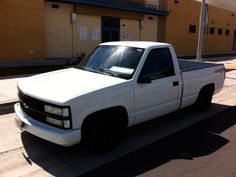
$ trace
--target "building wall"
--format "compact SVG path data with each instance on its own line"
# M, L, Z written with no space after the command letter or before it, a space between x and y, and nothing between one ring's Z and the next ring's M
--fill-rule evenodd
M0 0L0 56L0 60L9 60L39 58L43 58L45 55L44 42L45 44L44 21L44 1L40 0Z
M0 60L10 60L44 58L54 58L75 57L80 56L82 52L87 53L101 42L101 17L104 16L120 18L120 40L134 40L157 41L158 24L158 17L139 13L89 6L52 2L41 0L0 0ZM72 13L74 13L75 21L72 22ZM144 3L144 0L138 0L139 3ZM151 2L155 3L155 1L150 0Z
M71 14L73 11L73 5L70 4L58 3L45 2L45 34L46 32L45 38L46 42L45 43L46 54L46 58L59 58L72 57L73 55L73 31L71 21Z
M163 29L164 34L161 34L165 37L162 37L162 41L170 43L173 45L178 53L192 53L196 50L197 44L197 39L198 33L189 33L189 24L198 26L199 19L200 3L192 1L193 0L185 0L181 1L177 4L172 0L167 0L166 5L165 5L170 14L168 17L163 17L162 23L159 25L164 26L165 26L165 32Z
M157 41L157 38L158 16L146 15L139 13L130 12L118 10L87 6L83 5L76 5L75 11L76 11L78 19L82 19L77 22L80 27L82 22L84 27L87 26L88 37L87 40L81 41L79 43L78 47L81 48L82 46L81 52L85 51L86 52L97 45L97 44L101 42L101 40L95 41L92 40L92 36L89 37L89 34L92 35L92 28L96 27L96 26L101 29L101 16L105 16L114 17L120 18L120 40L138 40L153 41ZM142 28L141 30L140 28L140 23L143 23ZM143 2L143 0L139 2ZM101 38L101 33L100 36ZM93 47L88 47L91 46Z
M140 35L141 31L140 30L140 21L138 20L125 19L121 19L120 34L120 40L125 41L125 40L128 41L139 41L141 36Z
M77 17L77 21L75 31L75 38L74 38L76 41L76 48L75 50L77 51L76 55L80 57L81 53L87 53L91 51L93 49L100 43L101 43L101 18L100 16L88 15L78 14Z
M103 16L114 17L120 18L120 40L139 40L140 38L140 32L139 21L143 19L143 14L124 11L104 8L87 6L83 5L76 5L75 10L77 14L77 23L75 31L76 31L75 36L77 36L76 38L77 44L76 44L78 51L77 55L80 55L82 51L83 52L87 53L95 47L100 43L101 43L101 17ZM81 26L84 31L86 27L87 34L87 38L82 40L80 38L81 28ZM98 33L98 35L99 39L94 39L94 33Z
M208 12L208 28L213 27L215 28L215 34L207 34L207 36L205 36L205 50L210 52L213 51L232 51L233 45L234 30L236 29L236 17L234 14L232 17L233 12L228 11L210 6ZM219 35L218 33L218 29L223 29L223 35ZM230 34L228 36L224 34L226 29L230 30Z
M160 17L139 13L81 5L77 5L61 3L54 3L42 0L0 0L0 60L11 60L40 58L71 57L81 56L81 52L87 53L101 42L101 16L120 17L120 40L164 41L173 44L178 54L195 54L197 47L198 30L199 22L200 9L201 3L191 0L144 0L139 0L140 3L150 3L170 12L169 17ZM204 37L204 52L229 52L233 50L233 44L234 42L236 51L236 35L233 34L236 29L236 13L213 7L208 5L208 15ZM196 31L190 34L189 27L190 25L196 25ZM76 22L72 24L71 17L73 11L76 15ZM59 4L61 8L56 9L51 8L52 4ZM215 28L215 34L209 34L209 28ZM218 35L218 29L223 29L223 35ZM226 30L230 30L229 35L224 34ZM86 33L86 38L84 38L84 33Z
M201 5L200 3L192 0L178 0L178 4L173 0L161 0L160 3L160 7L170 12L170 15L167 17L160 17L160 40L166 42L173 44L178 54L193 54L196 52L197 48L198 31L199 25L199 20ZM208 6L208 15L204 37L204 47L203 51L206 53L222 52L227 52L232 51L234 29L236 29L236 16L232 16L232 12L217 8L216 7ZM190 33L189 29L190 25L195 25L196 29L195 33ZM209 27L215 27L215 34L209 34ZM218 28L223 28L223 35L218 35ZM225 30L230 29L230 35L225 35Z
M101 17L104 16L115 17L120 18L120 40L136 40L157 41L157 16L145 15L138 13L131 13L131 12L109 9L79 5L65 4L53 2L45 2L45 16L46 48L46 57L49 58L79 56L83 53L87 53L97 46L101 41ZM71 14L74 10L76 20L75 24L71 22ZM60 8L52 8L52 4L60 6ZM142 29L140 29L140 22L144 23Z
M142 27L141 38L142 41L157 41L158 27L158 17L156 16L148 15L144 15Z
M99 7L95 7L84 5L76 5L75 11L77 12L75 13L82 14L90 15L103 16L116 17L130 19L140 20L143 19L143 14L141 13L132 12L119 10L104 8Z

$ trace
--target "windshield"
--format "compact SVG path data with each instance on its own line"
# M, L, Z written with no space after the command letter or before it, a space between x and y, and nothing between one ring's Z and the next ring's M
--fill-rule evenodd
M133 75L136 69L143 54L145 49L129 47L119 46L111 46L101 45L103 46L99 46L86 57L82 60L78 67L78 68L93 72L95 72L121 78L128 79L132 78Z

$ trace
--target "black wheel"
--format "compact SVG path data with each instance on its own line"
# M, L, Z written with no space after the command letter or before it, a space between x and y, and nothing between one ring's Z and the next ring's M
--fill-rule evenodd
M96 116L89 119L86 123L82 130L82 144L83 142L85 148L92 152L99 153L110 151L120 143L121 137L124 131L125 130L123 125L115 119L114 121L112 118L101 117Z
M213 93L214 92L213 89L207 88L203 88L200 92L196 101L194 105L194 109L199 112L203 112L207 110L210 106L212 101Z

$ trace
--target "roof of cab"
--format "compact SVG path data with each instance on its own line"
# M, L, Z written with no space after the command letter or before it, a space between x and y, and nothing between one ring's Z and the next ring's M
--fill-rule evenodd
M108 42L100 44L101 45L110 45L123 46L130 47L141 48L145 49L155 46L169 46L170 44L158 42L154 42L140 41L118 41L116 42Z

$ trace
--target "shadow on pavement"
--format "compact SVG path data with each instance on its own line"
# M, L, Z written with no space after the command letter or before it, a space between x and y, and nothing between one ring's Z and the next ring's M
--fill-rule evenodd
M90 154L82 150L80 146L76 145L68 148L58 146L33 136L27 133L22 133L22 141L27 154L22 154L30 165L33 162L38 165L53 176L77 176L84 173L83 177L97 176L102 177L109 176L116 177L120 176L125 177L129 177L138 175L150 170L158 167L174 159L181 159L192 160L197 157L209 155L222 147L229 142L228 140L218 134L233 126L236 122L236 118L232 115L236 114L236 107L227 107L228 109L214 116L160 140L155 140L154 143L148 143L140 148L132 150L128 148L133 147L135 142L137 146L143 141L147 141L142 136L140 140L139 135L155 130L164 124L168 124L171 122L181 120L183 116L195 114L189 109L185 109L160 118L134 127L128 130L127 137L124 141L125 146L118 147L112 152L106 154L98 155ZM131 141L136 138L139 139L139 141ZM225 105L216 105L215 106L221 107ZM146 137L150 136L148 133Z
M236 124L236 119L234 115L236 114L236 108L234 107L221 113L213 117L201 122L182 131L151 144L126 156L116 160L112 162L94 170L82 176L84 177L97 176L130 177L139 175L141 174L158 167L172 160L179 159L192 160L197 157L204 156L208 155L216 151L228 143L229 141L217 134L221 133L232 126ZM225 116L226 113L232 116Z

